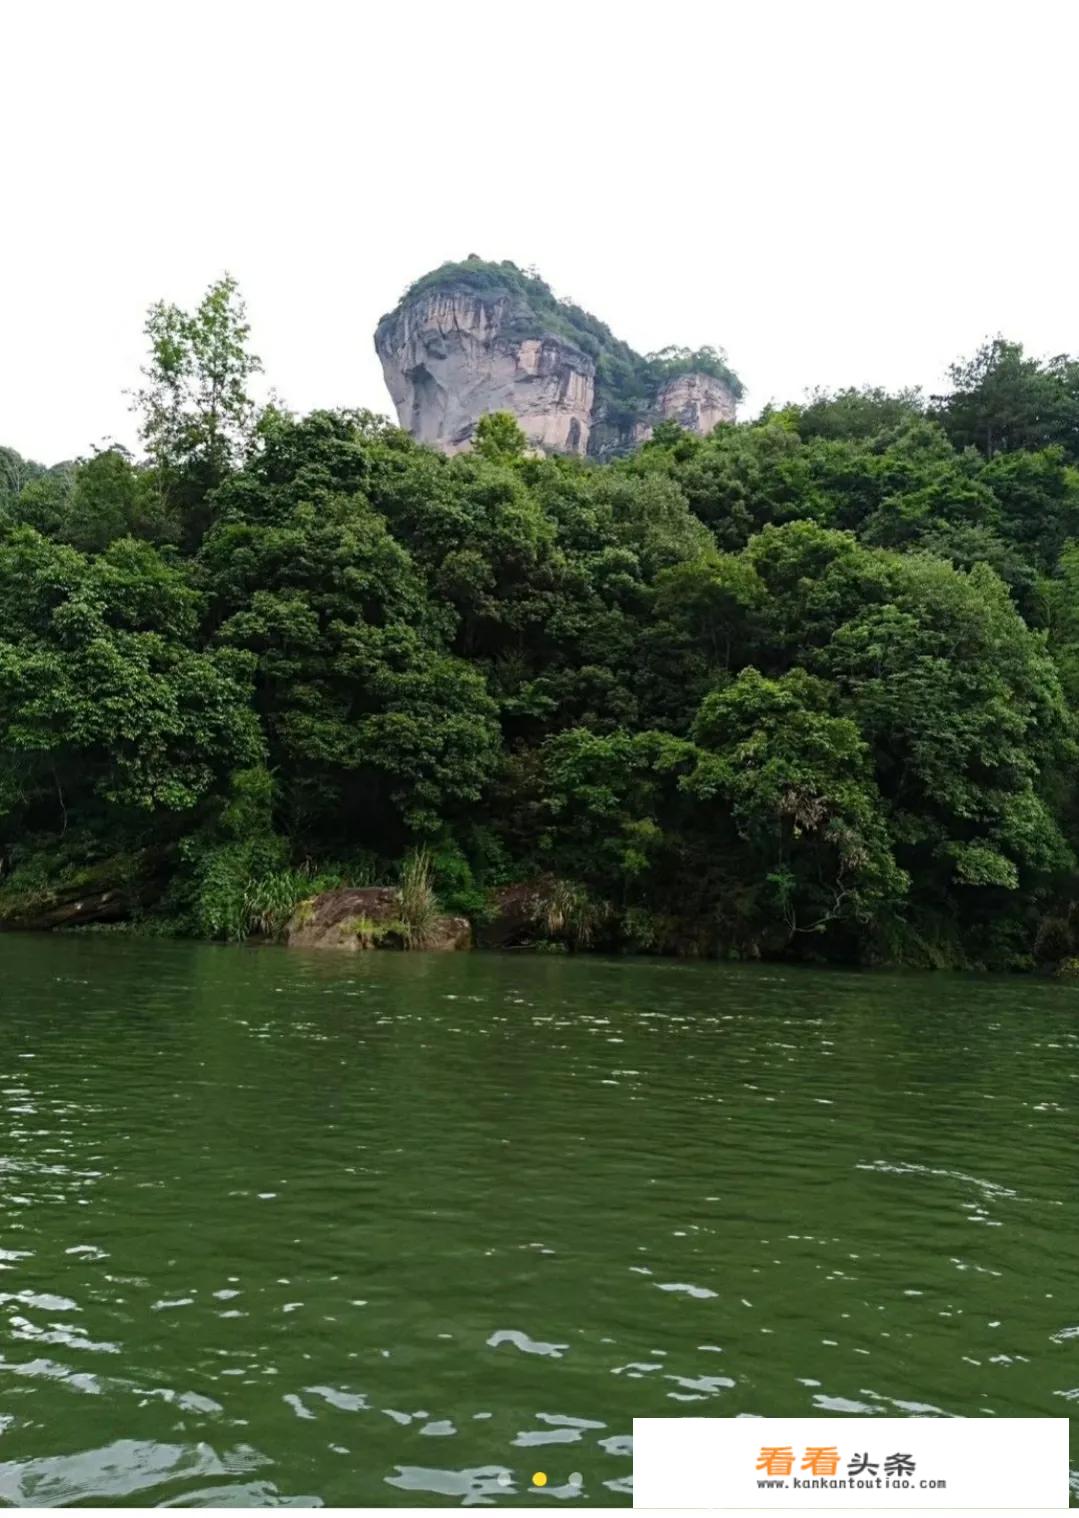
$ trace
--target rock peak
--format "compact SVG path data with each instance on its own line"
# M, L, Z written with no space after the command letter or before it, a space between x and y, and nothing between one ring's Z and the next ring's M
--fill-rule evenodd
M488 263L471 254L465 262L446 264L415 281L376 328L375 344L400 425L420 441L450 453L469 447L478 419L493 411L512 412L534 448L544 452L608 456L627 451L648 438L659 421L672 420L693 432L708 433L718 422L733 421L743 388L720 350L671 348L643 357L615 337L604 323L568 302L558 300L542 278L509 262Z

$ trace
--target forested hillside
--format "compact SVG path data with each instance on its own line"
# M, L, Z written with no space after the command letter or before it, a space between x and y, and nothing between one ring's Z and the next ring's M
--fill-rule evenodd
M50 471L0 451L0 913L9 925L69 922L75 896L133 929L229 938L276 930L296 902L326 884L394 882L404 861L428 863L441 902L482 920L495 887L530 880L551 896L550 935L563 944L635 951L1009 968L1057 966L1079 952L1075 712L1079 706L1079 362L1034 360L999 338L954 370L947 398L857 390L817 397L699 439L667 423L634 456L611 463L527 457L512 418L487 418L474 452L446 459L370 414L261 412L248 398L254 360L236 287L224 279L192 314L162 304L149 314L150 356L138 399L144 459L114 448Z

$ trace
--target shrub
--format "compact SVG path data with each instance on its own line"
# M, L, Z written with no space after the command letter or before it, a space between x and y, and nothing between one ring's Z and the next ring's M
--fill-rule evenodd
M243 843L229 843L206 851L197 863L190 907L191 928L200 936L239 943L254 935L273 940L280 937L294 911L304 899L341 884L338 876L325 870L314 873L308 864L292 868L284 862L285 845L281 839L262 837Z
M595 901L584 887L572 881L556 878L545 883L539 898L539 920L551 939L561 940L574 949L591 947L597 933L609 917L609 911L605 904Z

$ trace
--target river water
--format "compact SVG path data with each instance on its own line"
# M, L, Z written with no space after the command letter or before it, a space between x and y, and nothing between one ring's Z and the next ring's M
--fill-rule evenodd
M533 955L339 955L96 938L3 936L0 955L0 1504L291 1504L521 1502L539 1469L549 1482L528 1500L629 1504L633 1415L1068 1415L1079 1403L1079 1250L1076 1120L1079 1103L1079 989L1035 980L884 975Z

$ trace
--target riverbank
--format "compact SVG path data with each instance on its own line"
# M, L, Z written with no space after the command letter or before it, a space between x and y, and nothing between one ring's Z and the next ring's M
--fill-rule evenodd
M1077 365L1031 361L999 339L956 371L956 393L940 401L873 390L822 396L699 436L665 422L627 458L533 457L510 415L483 419L470 451L444 457L373 417L340 411L294 417L241 400L252 360L240 291L224 278L193 312L154 306L143 400L170 391L175 336L203 330L236 361L237 426L225 450L135 459L114 448L52 471L9 457L15 488L0 492L0 601L6 614L0 684L0 917L32 927L62 927L69 897L85 920L134 922L209 940L280 935L300 901L336 889L401 889L421 854L438 913L483 928L496 890L551 881L536 944L697 957L1034 970L1079 958L1079 805L1074 794L1079 713L1079 433L1052 420L1072 413ZM218 389L190 350L192 413L165 430L177 444L206 436L196 397ZM408 912L363 919L387 939L419 940ZM993 421L1001 393L1031 425L1012 438ZM143 437L161 441L152 406Z
M302 872L289 876L272 905L254 900L238 904L227 918L234 930L214 935L227 941L278 944L292 949L447 952L508 949L539 952L589 953L749 963L827 965L830 961L810 943L783 938L780 924L772 938L727 942L709 937L706 925L685 923L672 915L658 920L591 900L581 888L546 876L489 891L470 915L444 910L424 866L396 886L339 887L304 895L312 877ZM190 923L163 909L164 889L146 894L117 882L115 866L53 890L43 885L31 896L19 896L0 885L0 930L167 940L197 938ZM838 966L885 969L1027 973L1064 978L1079 977L1079 959L1034 956L1000 965L970 961L959 943L910 934L903 955L849 958Z

